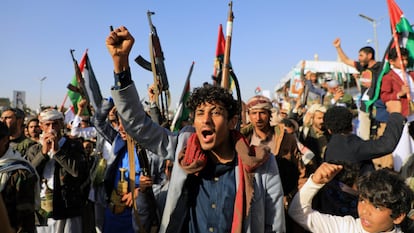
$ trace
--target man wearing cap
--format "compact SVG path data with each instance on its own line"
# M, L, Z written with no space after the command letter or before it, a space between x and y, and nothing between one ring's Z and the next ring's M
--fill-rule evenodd
M250 120L250 124L241 129L241 133L246 137L250 144L256 146L263 145L269 147L276 159L283 187L285 208L298 189L301 170L303 168L297 148L297 142L295 136L286 132L283 124L279 122L273 126L270 124L273 105L270 99L261 95L256 95L248 100L246 106ZM292 232L290 228L294 223L290 224L286 224L287 232ZM285 219L289 223L289 219Z
M86 194L82 187L88 176L86 158L82 144L78 141L65 136L62 134L64 126L64 118L62 113L54 109L46 109L40 113L39 118L40 122L40 126L43 132L38 143L29 148L27 154L27 158L36 169L42 182L41 197L41 215L38 215L39 224L48 225L47 227L38 227L38 232L82 232L81 212L86 202Z
M10 133L9 140L10 138L10 146L14 149L20 152L21 155L24 156L28 148L32 145L36 143L36 142L25 136L24 131L24 122L25 114L23 110L16 108L8 108L2 112L0 120L6 124L9 129Z
M358 115L357 107L354 101L352 96L344 91L344 90L340 85L339 87L339 82L335 79L327 79L326 82L327 93L324 98L323 101L323 105L328 109L334 106L342 106L347 108L352 112L354 116Z

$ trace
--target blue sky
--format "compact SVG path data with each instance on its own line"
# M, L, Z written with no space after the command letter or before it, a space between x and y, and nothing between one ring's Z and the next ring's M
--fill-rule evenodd
M1 76L0 97L12 98L13 90L26 91L26 104L33 108L39 107L41 78L48 77L42 83L42 104L47 105L61 105L67 91L66 87L75 73L69 50L75 48L75 56L79 61L86 48L103 95L110 96L110 88L113 83L112 62L105 46L105 39L109 31L109 25L117 26L124 25L131 31L136 41L130 57L133 77L142 97L146 97L146 86L152 82L152 74L133 63L133 59L139 55L149 58L148 38L149 28L146 13L148 9L155 12L152 18L154 24L157 28L166 60L165 64L169 80L173 106L174 107L181 93L190 65L194 60L195 64L190 86L194 87L211 80L219 24L223 24L225 31L229 1L217 0L139 1L127 0L113 1L81 0L63 1L43 0L39 1L21 0L2 0L0 4L0 21L3 25L0 40L0 58ZM390 38L389 18L386 0L311 1L305 0L275 1L249 1L233 0L234 20L231 53L231 62L240 82L242 96L245 101L253 95L256 87L272 91L282 78L301 60L313 60L316 53L320 60L336 60L337 56L332 41L337 37L341 37L343 48L349 57L357 59L359 48L368 45L367 40L373 40L373 27L370 22L357 16L361 13L377 20L377 30L380 58ZM414 24L414 0L395 0L410 22ZM70 104L67 99L66 106Z

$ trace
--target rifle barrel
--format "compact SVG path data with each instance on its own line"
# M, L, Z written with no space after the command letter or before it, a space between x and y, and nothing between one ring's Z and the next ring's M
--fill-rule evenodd
M151 30L151 34L155 33L153 31L154 29L155 31L155 27L152 22L151 16L155 14L155 12L152 12L148 10L147 13L147 15L149 23ZM156 35L156 30L155 32Z
M226 89L229 89L230 59L231 42L233 25L233 21L234 17L232 9L232 1L230 1L229 6L228 19L227 21L226 36L225 51L223 64L222 81L222 87Z

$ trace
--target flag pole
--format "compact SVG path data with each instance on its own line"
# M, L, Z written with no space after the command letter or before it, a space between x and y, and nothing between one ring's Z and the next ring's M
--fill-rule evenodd
M63 109L67 99L68 95L67 93L66 93L63 101L60 107L61 112L63 112Z
M219 24L218 35L216 49L214 64L213 69L213 73L212 77L214 86L221 86L222 71L225 46L225 40L223 32L222 24Z
M397 13L390 10L392 9L391 4L392 4L396 5L392 8L395 9L399 9L397 10L401 11L394 1L392 0L387 0L388 5L388 9L390 17L392 34L396 49L397 55L400 61L400 65L402 72L402 76L405 84L408 85L409 85L408 80L408 78L406 74L406 70L404 64L402 60L401 52L399 42L398 35L396 29L396 22L393 22L393 13ZM410 91L408 91L406 95L408 100L412 100L411 99ZM399 13L402 14L402 12Z
M229 6L228 19L227 21L226 36L225 51L223 64L222 81L221 80L222 87L228 90L229 88L229 79L230 59L231 41L232 37L233 21L234 15L233 17L232 5L232 1L230 1Z
M193 70L195 62L193 61L190 67L189 73L188 73L183 90L181 96L179 100L180 101L179 105L175 114L172 122L170 128L171 131L177 131L174 129L178 128L181 128L181 126L176 127L177 122L178 122L180 117L182 117L185 106L184 96L185 96L187 91L189 91L190 87L190 80Z

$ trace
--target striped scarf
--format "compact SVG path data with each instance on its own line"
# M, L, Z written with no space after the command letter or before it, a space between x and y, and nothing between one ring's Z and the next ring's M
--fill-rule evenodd
M14 150L10 147L9 147L5 154L0 158L0 191L1 193L4 189L6 184L10 176L10 172L15 171L13 170L23 169L35 173L39 181L39 177L36 171L30 163L20 155L20 153ZM35 199L35 206L37 210L40 206L40 186L38 182L36 182L35 191L36 192Z

